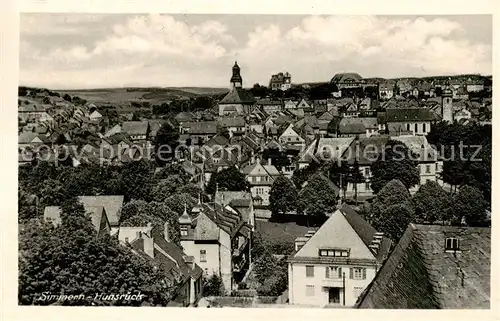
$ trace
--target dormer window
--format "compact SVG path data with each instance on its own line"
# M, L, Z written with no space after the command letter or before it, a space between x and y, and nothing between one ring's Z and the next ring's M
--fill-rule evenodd
M349 251L345 249L320 249L319 252L319 256L322 257L349 257Z
M446 238L445 243L445 251L448 252L455 252L460 251L459 244L459 240L456 238Z

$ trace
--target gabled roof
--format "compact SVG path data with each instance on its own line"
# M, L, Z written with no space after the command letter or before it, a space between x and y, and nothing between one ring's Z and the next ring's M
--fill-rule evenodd
M183 127L189 128L189 134L202 134L200 135L209 134L216 134L217 132L217 122L215 121L202 121L200 122L192 122L184 124Z
M121 212L121 209L123 205L124 199L124 195L101 195L99 196L79 196L80 203L81 201L85 207L102 206L106 212L110 225L113 226L118 225Z
M490 308L491 236L491 228L426 225L410 224L389 257L357 304L358 308L411 309L447 309L471 309ZM460 252L456 253L445 251L445 240L450 237L458 239Z
M339 132L343 134L358 134L365 133L367 129L373 129L377 128L377 118L367 117L360 118L356 117L357 118L344 118L340 121L339 126Z
M34 141L40 140L40 141L36 143L49 143L49 141L45 135L43 134L36 133L32 132L22 132L18 137L18 143L23 144L28 144L33 142Z
M234 200L251 200L252 196L250 192L240 191L217 191L214 198L214 202L218 204L228 204Z
M222 127L245 127L245 120L243 117L239 116L235 117L220 117L218 120L218 125Z
M383 150L386 144L389 140L389 136L372 136L370 137L363 137L358 139L354 139L349 147L345 151L341 158L345 159L350 165L356 161L361 165L370 165L376 160L376 156ZM357 151L356 148L360 148Z
M219 234L218 230L219 228L228 234L232 239L245 223L242 214L236 210L230 210L217 203L204 203L200 205L200 212L195 219L196 225L194 233L194 240L219 240Z
M238 87L233 87L230 91L219 103L220 104L251 104L255 103L255 99L248 92L242 88Z
M340 209L336 210L328 219L307 241L293 256L289 262L303 262L305 261L323 263L333 263L333 261L342 261L347 264L362 261L374 265L381 264L389 249L390 243L380 248L378 253L373 252L369 246L374 238L376 231L351 208L344 204ZM349 258L323 257L319 256L319 250L329 248L344 249L349 251Z
M122 132L124 132L130 135L147 135L147 132L149 127L149 123L146 121L127 121L123 123L122 128Z
M321 153L328 152L332 153L332 159L336 159L341 156L342 156L346 149L353 143L354 137L347 137L343 138L320 138L318 144L316 153Z
M377 231L374 227L359 215L353 208L346 204L343 204L340 210L342 212L349 223L363 241L368 248L371 244ZM390 239L386 237L383 237L379 249L375 255L379 263L381 263L386 259L390 249L392 243Z

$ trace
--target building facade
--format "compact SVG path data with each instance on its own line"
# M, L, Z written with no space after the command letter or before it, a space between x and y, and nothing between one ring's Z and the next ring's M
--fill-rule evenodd
M302 305L323 307L327 306L338 307L350 307L354 306L358 298L371 282L387 256L391 245L391 241L378 232L349 206L344 205L333 213L327 221L316 231L309 232L303 237L297 238L295 242L296 252L289 260L289 304L298 306Z

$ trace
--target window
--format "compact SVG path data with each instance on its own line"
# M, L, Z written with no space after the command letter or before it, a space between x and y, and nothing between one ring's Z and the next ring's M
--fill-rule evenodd
M334 266L329 266L325 268L325 277L328 279L337 279L342 278L342 270L340 267Z
M418 131L418 124L414 124L414 132L417 133Z
M426 173L430 173L431 171L431 165L426 165Z
M410 124L407 124L407 131L410 131Z
M186 236L188 235L188 231L187 227L183 226L180 228L180 232L181 236Z
M365 182L365 190L369 190L370 188L370 183L369 182Z
M426 125L424 122L422 126L423 126L423 129L422 129L425 134L426 130Z
M306 268L306 277L314 277L314 266L307 265Z
M306 296L307 296L311 297L315 295L315 289L314 285L306 285Z
M367 178L370 174L370 168L366 167L368 168L365 168L365 175Z
M254 176L252 177L251 178L252 182L256 182L257 178Z
M446 238L445 243L445 250L448 251L459 251L459 240L456 238Z
M366 269L364 268L356 267L350 269L350 279L358 280L362 280L366 279Z
M200 262L206 262L206 250L200 250Z
M320 249L319 254L319 256L326 257L324 256L333 257L347 257L349 256L349 252L348 250L336 249Z

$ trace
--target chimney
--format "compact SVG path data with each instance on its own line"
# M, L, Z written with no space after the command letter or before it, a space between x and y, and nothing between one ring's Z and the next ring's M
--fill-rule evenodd
M194 269L194 257L192 256L185 256L184 258L185 262L188 266L190 269Z
M143 244L144 252L149 256L152 258L154 258L154 242L153 238L146 235L144 235L143 238Z
M169 223L167 220L164 224L164 237L167 242L170 242L169 229Z

